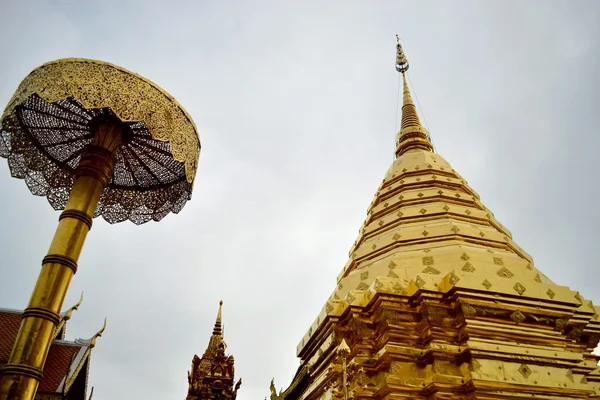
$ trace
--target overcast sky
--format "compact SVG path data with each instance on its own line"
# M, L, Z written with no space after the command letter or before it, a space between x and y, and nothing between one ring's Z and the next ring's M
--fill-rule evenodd
M117 64L153 80L179 100L196 121L203 145L193 197L181 213L139 227L127 222L112 226L95 219L64 307L74 304L83 290L86 299L69 324L66 338L91 337L108 316L108 328L93 352L89 383L95 387L94 400L135 399L185 399L188 372L194 353L201 355L207 346L220 298L224 300L225 339L236 360L236 375L244 378L238 400L263 399L273 376L278 387L287 387L298 365L294 349L332 291L373 196L393 158L398 76L394 69L395 34L399 34L411 66L410 80L437 149L481 196L484 203L513 234L516 241L535 258L537 267L554 280L599 303L598 229L600 225L598 167L600 136L600 3L596 1L245 1L31 1L1 1L0 47L0 107L4 107L21 80L38 64L64 57L94 58ZM0 159L0 307L25 308L59 217L44 198L32 196L23 181L11 178L6 161Z

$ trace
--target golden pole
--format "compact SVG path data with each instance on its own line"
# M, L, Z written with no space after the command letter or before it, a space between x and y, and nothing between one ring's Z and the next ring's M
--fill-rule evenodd
M47 254L43 259L41 271L27 307L23 314L23 319L8 362L3 368L0 383L0 400L32 400L36 393L38 385L42 378L43 367L59 320L59 315L71 280L77 269L77 264L86 236L92 225L92 219L101 195L113 174L115 162L114 155L123 142L124 131L120 122L115 118L99 121L96 126L94 139L84 154L76 171L76 177L66 206L59 218L59 224Z
M343 384L344 396L344 400L348 400L347 381L347 362L345 354L343 357L343 367L342 365L343 371Z

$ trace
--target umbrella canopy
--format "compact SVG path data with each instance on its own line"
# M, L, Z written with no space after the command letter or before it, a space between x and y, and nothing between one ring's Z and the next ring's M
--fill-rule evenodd
M155 84L138 75L116 66L99 61L80 59L63 59L42 65L23 80L5 110L0 121L0 156L7 158L12 176L25 180L33 194L47 197L52 206L57 210L64 209L76 176L75 171L86 148L92 142L97 122L108 119L118 119L124 129L124 143L116 153L114 172L100 199L95 216L101 216L111 224L129 219L136 224L160 220L170 212L178 213L190 198L200 150L200 144L195 125L189 115L174 99Z

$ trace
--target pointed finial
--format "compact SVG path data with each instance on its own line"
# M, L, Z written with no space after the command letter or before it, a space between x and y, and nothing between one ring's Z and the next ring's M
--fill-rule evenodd
M219 307L218 312L213 331L213 335L217 335L222 336L222 309L223 301L221 300L219 304Z
M350 354L351 351L344 338L341 342L337 349L337 354L342 356L346 356Z
M83 291L82 291L80 296L80 300L73 306L66 311L63 315L63 319L66 321L67 321L71 318L73 311L77 310L80 305L82 304L83 298Z
M403 51L402 47L400 43L400 39L398 35L396 35L397 40L397 44L396 46L397 50L396 57L396 70L404 74L408 69L409 68L409 64Z
M419 149L433 152L433 145L426 129L422 126L408 86L407 77L406 73L409 67L409 65L397 35L397 42L396 70L402 73L403 81L403 99L401 123L400 130L397 135L395 157L399 157L407 151Z
M106 327L107 318L105 316L104 322L102 327L89 341L89 347L91 348L95 347L97 338L102 336L103 332L105 331Z

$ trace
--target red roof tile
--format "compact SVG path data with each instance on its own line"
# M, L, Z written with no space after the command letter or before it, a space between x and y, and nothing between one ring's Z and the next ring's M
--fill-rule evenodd
M43 372L43 378L38 388L38 392L47 392L54 393L67 373L70 364L81 348L79 345L63 344L54 343L51 347L49 352ZM70 373L72 373L75 366L72 366Z
M53 393L55 392L65 376L70 362L80 350L82 346L69 343L60 343L54 342L51 346L43 371L43 378L38 389L39 392ZM0 310L0 364L5 364L8 360L21 323L21 313L17 311ZM70 367L75 369L75 366Z
M13 344L16 338L21 322L21 314L16 312L4 311L0 310L0 361L6 362L9 359Z

